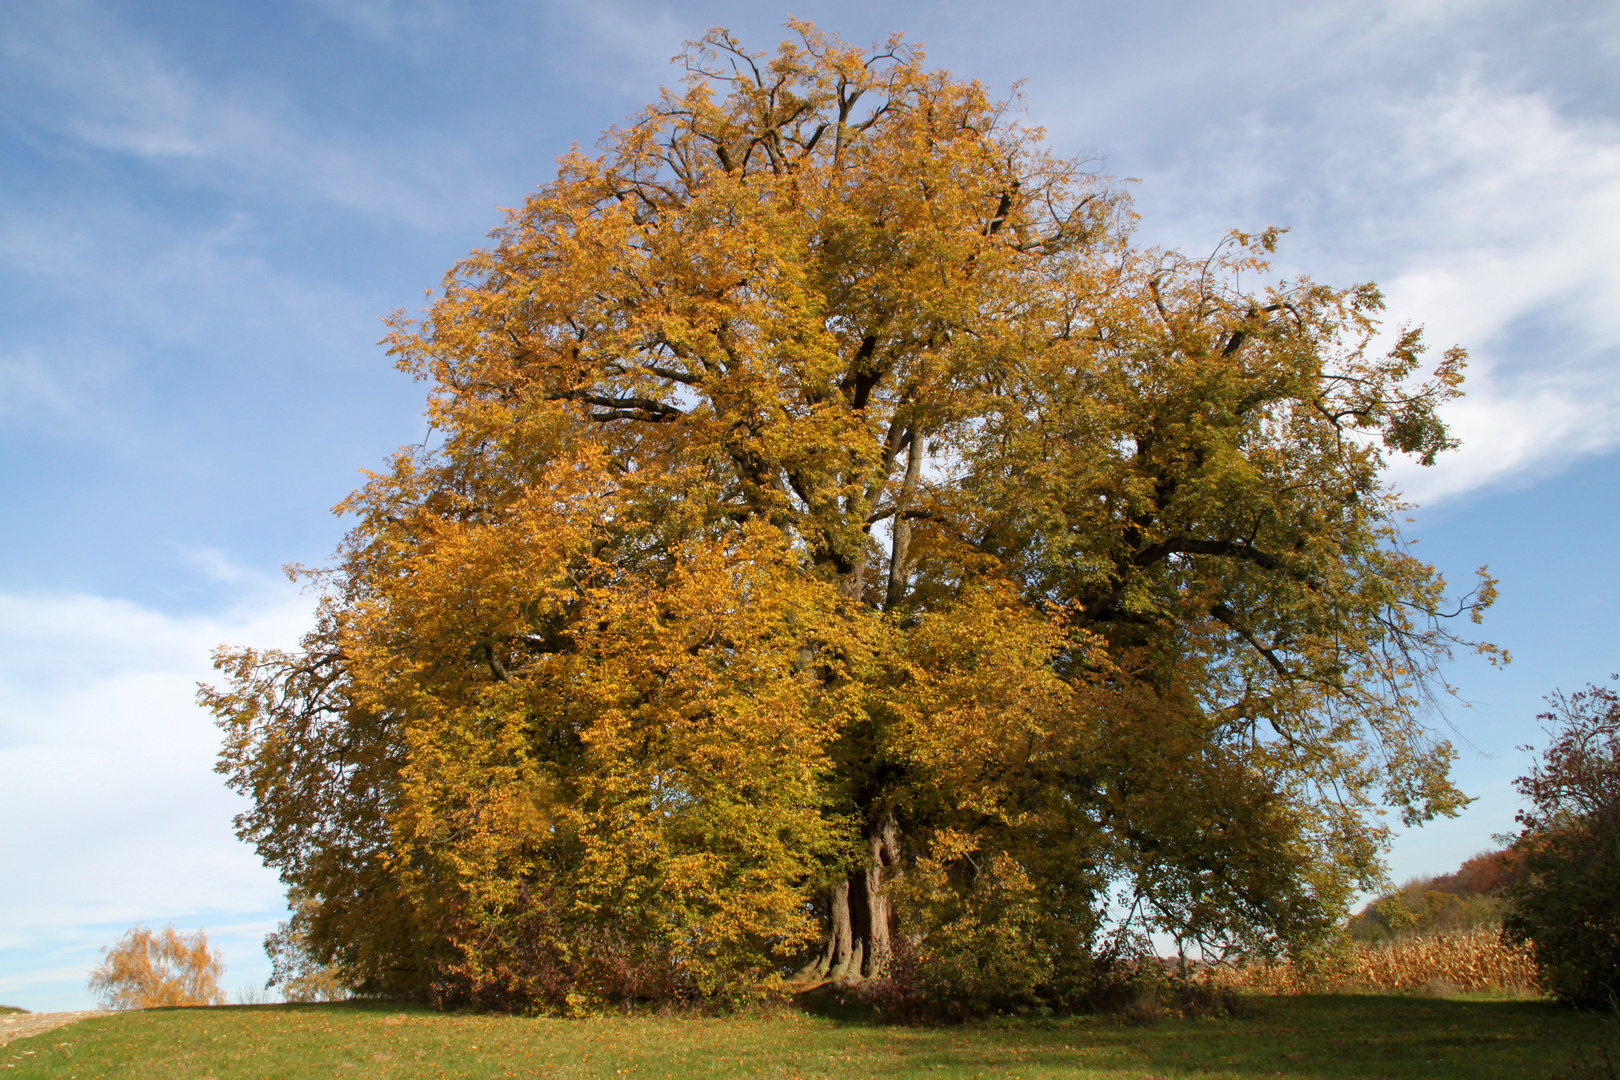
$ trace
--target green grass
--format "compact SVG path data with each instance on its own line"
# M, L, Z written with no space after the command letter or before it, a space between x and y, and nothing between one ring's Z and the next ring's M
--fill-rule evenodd
M18 1007L0 1005L0 1015L26 1013L29 1011Z
M1240 1018L1167 1021L1135 1028L1102 1018L978 1024L941 1030L887 1027L794 1013L769 1018L609 1018L565 1020L446 1014L383 1005L259 1006L156 1010L87 1021L0 1047L0 1075L9 1078L157 1080L301 1080L305 1078L696 1078L753 1077L856 1080L897 1077L1140 1080L1147 1078L1469 1078L1545 1078L1604 1036L1602 1021L1541 1002L1408 998L1387 995L1256 999L1251 1014Z

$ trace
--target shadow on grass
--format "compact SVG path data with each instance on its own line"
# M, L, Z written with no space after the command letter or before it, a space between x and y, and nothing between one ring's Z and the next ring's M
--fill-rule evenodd
M1156 1075L1216 1074L1312 1077L1545 1078L1563 1071L1603 1038L1601 1020L1539 1001L1438 1000L1395 996L1335 995L1252 1001L1252 1014L1238 1019L1165 1021L1150 1026L1125 1027L1102 1018L1070 1022L1085 1027L1092 1045L1111 1043L1136 1055ZM1027 1043L1029 1033L1012 1026L1005 1037Z
M1117 1017L1102 1016L1048 1020L988 1020L956 1028L922 1029L912 1041L918 1051L948 1049L949 1064L974 1070L1006 1067L1011 1060L1028 1070L1061 1072L1082 1045L1091 1051L1093 1068L1120 1068L1137 1061L1153 1075L1275 1075L1330 1078L1372 1077L1543 1078L1559 1075L1579 1076L1607 1034L1604 1020L1537 1000L1434 999L1391 995L1323 995L1292 998L1247 998L1242 1016L1130 1024ZM872 1028L882 1026L882 1016L852 996L827 993L799 1001L806 1012L839 1027Z
M1213 1057L1256 1071L1268 1066L1300 1074L1330 1077L1359 1076L1547 1076L1550 1064L1598 1037L1597 1020L1539 1001L1459 1001L1387 996L1336 995L1264 1001L1253 1019L1218 1030L1189 1024L1178 1038L1163 1041L1150 1055L1156 1064L1184 1068L1206 1066Z

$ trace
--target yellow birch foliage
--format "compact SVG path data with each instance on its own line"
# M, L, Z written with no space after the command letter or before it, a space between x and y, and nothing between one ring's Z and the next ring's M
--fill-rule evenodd
M210 949L204 931L185 934L168 925L158 932L141 925L129 929L119 941L103 951L103 960L90 972L89 989L107 1008L121 1010L189 1006L223 1005L227 999L217 983L225 968L220 952Z
M560 168L451 274L420 319L396 314L388 341L402 369L427 383L431 445L405 449L340 507L355 523L331 568L308 575L324 590L317 625L296 653L221 650L222 686L202 690L226 734L219 769L254 802L237 827L310 903L299 922L313 962L345 972L357 988L559 1011L625 999L726 995L795 969L881 974L894 929L970 981L1046 998L1081 981L1102 934L1110 889L1125 888L1133 928L1268 953L1321 939L1350 892L1376 881L1385 806L1415 821L1463 805L1446 775L1452 751L1421 723L1440 663L1459 640L1445 620L1489 604L1491 583L1450 611L1444 582L1399 542L1400 503L1380 477L1389 453L1429 460L1452 444L1434 409L1459 391L1463 354L1451 350L1425 375L1419 331L1370 356L1381 301L1375 288L1260 281L1277 233L1233 237L1207 259L1133 247L1128 199L1082 163L1057 158L978 84L954 79L897 38L867 52L795 22L796 40L758 56L717 30L687 50L688 81ZM1052 962L1014 980L1008 933Z

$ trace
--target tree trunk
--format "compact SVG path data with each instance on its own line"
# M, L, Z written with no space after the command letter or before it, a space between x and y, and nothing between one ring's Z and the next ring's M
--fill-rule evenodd
M794 976L794 982L854 982L882 977L892 955L893 909L886 890L901 876L899 827L893 813L886 813L865 830L868 850L866 863L833 886L828 897L828 930L822 951Z
M894 514L891 523L891 553L884 604L885 610L894 610L904 597L910 571L910 547L912 536L912 524L908 515L918 484L923 453L916 430L912 429L907 435L907 465L902 489L895 498Z

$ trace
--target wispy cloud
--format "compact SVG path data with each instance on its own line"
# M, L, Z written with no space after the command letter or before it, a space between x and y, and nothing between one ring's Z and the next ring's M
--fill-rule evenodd
M1493 91L1471 82L1394 111L1402 136L1390 166L1428 190L1388 223L1412 238L1387 289L1393 318L1424 322L1437 346L1462 341L1475 355L1468 396L1448 413L1465 445L1433 470L1404 470L1401 478L1417 497L1432 501L1493 484L1511 482L1555 470L1575 458L1620 446L1620 269L1612 255L1620 246L1620 126L1562 117L1545 95Z
M442 0L308 0L312 6L326 16L348 26L356 34L392 46L415 52L419 50L424 37L441 34L457 20L455 6Z
M36 345L29 344L0 353L0 425L11 426L23 421L34 423L57 424L80 415L86 400L117 366L116 360L101 357L81 363L76 371L66 372L48 359L46 353Z
M268 194L316 199L427 230L443 227L439 185L406 147L377 144L358 132L326 131L288 102L242 86L208 82L107 9L85 0L24 7L24 14L0 24L0 55L6 62L12 93L11 109L47 135L79 146L218 177L222 185L248 183Z
M1353 19L1343 5L1316 5L1291 14L1256 46L1268 56L1268 76L1227 87L1224 107L1158 127L1159 145L1138 148L1156 167L1146 171L1142 193L1153 237L1181 244L1213 244L1227 227L1291 226L1278 269L1340 284L1372 279L1385 286L1390 324L1422 323L1436 349L1460 342L1471 351L1467 397L1447 411L1465 445L1431 470L1400 462L1392 475L1406 492L1426 504L1544 475L1584 456L1620 446L1620 265L1611 255L1620 244L1620 125L1576 111L1570 99L1458 45L1483 40L1500 54L1514 55L1503 40L1526 15L1525 4L1501 2L1371 6Z
M29 888L0 890L0 932L8 994L61 982L64 955L77 964L81 982L102 936L138 922L197 925L206 918L228 936L231 923L262 927L281 910L280 888L272 874L231 833L230 818L243 807L212 772L218 733L194 701L196 682L210 678L209 652L220 643L291 645L309 618L310 601L288 586L249 582L238 574L240 603L218 616L173 616L126 600L86 595L44 596L0 595L0 775L7 777L0 790L0 863ZM229 946L238 967L255 968L262 963L250 932Z
M291 274L256 257L224 227L177 232L154 222L115 220L101 208L50 207L31 217L23 205L0 209L0 231L17 224L0 250L0 275L33 291L49 291L58 298L55 318L13 321L9 342L0 345L0 432L129 449L176 435L152 424L152 415L182 410L190 387L251 379L266 387L296 378L300 370L321 370L329 382L333 373L376 361L377 314L383 302ZM98 246L79 243L103 224ZM253 405L266 409L276 402L262 393ZM168 379L181 379L182 391L164 388Z
M1399 138L1381 179L1388 188L1402 182L1427 193L1410 206L1401 223L1422 228L1411 236L1410 267L1391 286L1391 293L1443 308L1463 332L1495 334L1529 311L1542 310L1578 321L1596 343L1620 340L1620 266L1612 256L1620 236L1620 125L1570 119L1560 114L1546 94L1496 91L1470 79L1450 90L1388 110Z

